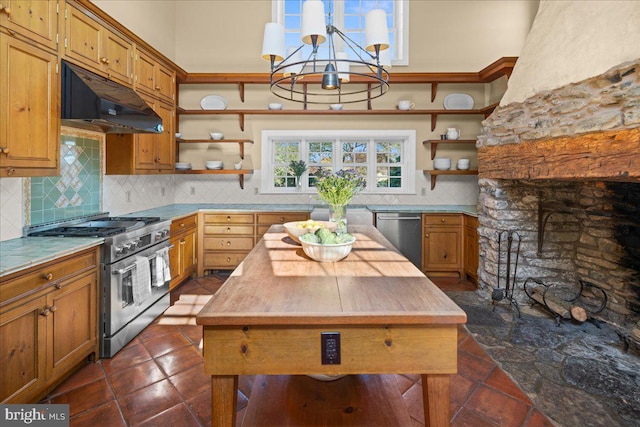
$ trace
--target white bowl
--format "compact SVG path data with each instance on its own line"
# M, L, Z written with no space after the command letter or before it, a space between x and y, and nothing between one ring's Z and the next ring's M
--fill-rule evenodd
M343 106L342 104L330 104L329 106L331 110L342 110Z
M179 133L175 133L175 137L177 138L181 138L182 136L182 134L178 132Z
M175 169L184 170L191 169L191 163L187 162L176 162L175 165Z
M210 135L211 139L215 140L219 140L223 139L224 135L223 133L217 132L211 132Z
M337 224L332 222L326 221L320 221L310 220L308 221L297 221L284 223L283 225L287 233L292 239L298 243L301 243L299 237L305 234L310 233L314 233L321 227L329 228L328 229L333 232L336 230Z
M213 169L220 168L223 166L223 162L221 161L206 161L205 163L205 167L206 167L209 169Z
M269 109L272 110L281 110L283 107L284 106L280 103L269 103L268 106Z
M439 170L447 170L451 168L451 159L447 158L442 158L436 157L433 162L433 165L434 169Z
M305 242L304 240L300 241L305 254L314 260L320 262L336 262L341 260L347 256L351 252L353 244L355 241L355 237L351 242L338 244L325 244Z

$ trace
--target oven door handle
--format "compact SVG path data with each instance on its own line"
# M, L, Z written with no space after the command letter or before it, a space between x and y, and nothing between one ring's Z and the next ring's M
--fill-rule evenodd
M111 274L123 274L135 268L135 264L132 264L122 269L116 270ZM157 252L152 255L146 258L149 261L157 257ZM175 247L174 245L170 245L166 247L169 250Z

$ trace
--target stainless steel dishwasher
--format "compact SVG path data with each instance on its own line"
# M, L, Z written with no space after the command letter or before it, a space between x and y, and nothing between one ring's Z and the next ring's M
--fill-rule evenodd
M420 269L422 262L422 227L421 214L412 212L380 212L375 214L375 226L401 253Z

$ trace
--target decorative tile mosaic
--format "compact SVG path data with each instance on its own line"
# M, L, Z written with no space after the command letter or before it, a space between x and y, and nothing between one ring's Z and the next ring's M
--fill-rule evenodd
M30 224L35 225L97 213L101 211L101 173L100 140L84 137L62 135L61 140L60 157L60 176L31 178L30 197Z

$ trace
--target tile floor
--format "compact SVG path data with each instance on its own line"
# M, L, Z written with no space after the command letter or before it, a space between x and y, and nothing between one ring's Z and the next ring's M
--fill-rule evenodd
M50 393L43 402L70 404L71 426L131 426L178 427L210 425L211 415L209 378L203 372L203 363L200 351L201 328L195 324L194 317L202 306L224 281L225 275L191 279L172 293L172 307L139 335L113 358L87 364ZM451 425L456 426L553 426L520 389L495 363L467 332L466 328L460 327L458 342L458 374L453 376L451 382ZM392 375L384 381L394 381L411 419L413 427L424 425L423 418L421 382L418 375ZM241 376L239 386L237 425L251 421L253 425L272 425L244 419L256 376ZM469 285L455 281L441 280L439 286L460 291Z

